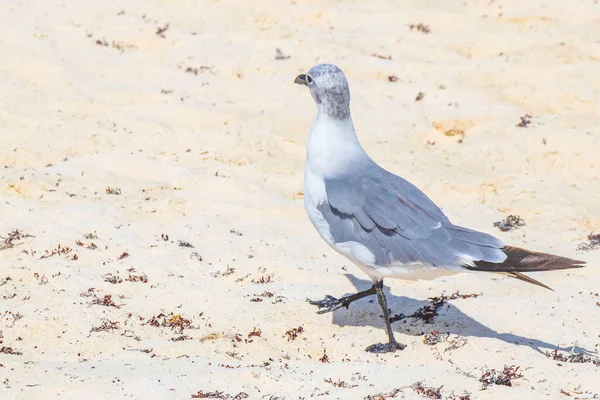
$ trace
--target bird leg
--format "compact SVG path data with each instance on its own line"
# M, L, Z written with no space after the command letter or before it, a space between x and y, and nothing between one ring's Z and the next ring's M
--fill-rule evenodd
M324 299L315 301L307 299L307 302L318 307L317 313L321 314L331 312L344 307L348 308L351 303L355 301L374 294L377 294L378 301L382 309L388 337L388 343L377 343L366 348L366 352L377 353L382 353L393 352L397 350L403 350L406 346L396 341L391 326L389 312L385 295L383 292L383 279L374 284L370 289L337 299L327 294Z
M315 301L308 299L307 298L307 302L318 307L319 311L316 312L320 314L332 312L343 307L347 309L352 302L377 293L376 284L374 284L370 289L351 295L346 296L339 299L333 297L327 294L324 299Z
M383 292L383 279L372 286L377 295L378 301L382 309L388 337L389 340L387 344L379 343L368 346L365 350L372 353L383 353L392 352L406 348L406 345L400 343L395 340L390 321L389 312L385 295Z

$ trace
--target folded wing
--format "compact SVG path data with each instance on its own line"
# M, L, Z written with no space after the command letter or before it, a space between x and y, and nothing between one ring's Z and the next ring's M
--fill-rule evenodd
M360 174L355 173L333 179L325 179L327 201L317 207L329 225L331 234L337 243L353 241L363 244L375 255L375 265L385 266L397 263L405 264L418 263L446 268L473 265L475 261L483 261L491 263L502 263L507 257L501 249L505 246L501 241L489 235L453 225L438 207L420 190L405 180L378 167Z

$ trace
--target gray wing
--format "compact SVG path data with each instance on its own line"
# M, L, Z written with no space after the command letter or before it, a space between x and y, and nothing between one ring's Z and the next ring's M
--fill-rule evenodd
M382 266L398 263L406 264L419 262L428 265L444 267L461 266L470 261L502 262L507 256L500 250L504 245L501 241L489 235L453 225L444 214L423 192L407 181L376 166L370 172L363 172L362 176L348 176L325 180L327 201L317 207L330 227L330 232L336 243L354 241L363 244L374 254L376 264Z

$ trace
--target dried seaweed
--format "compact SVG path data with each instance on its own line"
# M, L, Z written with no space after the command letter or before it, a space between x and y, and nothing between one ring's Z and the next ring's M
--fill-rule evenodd
M595 250L600 248L600 234L596 234L590 233L587 238L588 239L588 243L582 243L578 245L577 250L584 251L590 251Z
M498 228L504 232L510 231L516 229L525 225L525 221L521 217L517 215L509 215L506 219L494 223L493 226Z
M499 371L494 369L486 369L483 373L479 380L482 384L482 390L486 390L490 385L495 385L512 386L512 381L520 378L524 376L519 372L520 366L510 365L512 366L504 366L503 370Z

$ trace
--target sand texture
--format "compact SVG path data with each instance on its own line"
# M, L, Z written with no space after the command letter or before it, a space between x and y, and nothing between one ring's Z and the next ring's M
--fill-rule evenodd
M600 10L599 1L315 1L103 1L7 0L0 7L0 399L310 399L590 399L600 397L600 247L589 242L588 235L600 232ZM588 261L587 269L531 274L554 289L554 293L500 275L464 274L431 281L385 281L397 339L409 346L396 354L371 355L363 348L386 338L378 302L367 298L333 314L318 315L306 299L349 294L370 287L367 276L325 244L309 222L303 207L303 175L306 139L316 111L306 88L293 84L294 77L320 62L336 63L346 72L351 86L353 117L362 145L379 164L413 182L439 204L454 223L496 235L510 244ZM526 224L504 233L492 224L517 214ZM482 383L480 377L501 384L505 365L512 386ZM427 300L456 292L480 296Z

